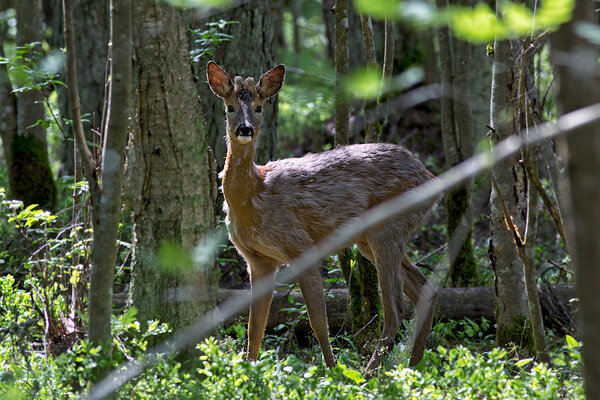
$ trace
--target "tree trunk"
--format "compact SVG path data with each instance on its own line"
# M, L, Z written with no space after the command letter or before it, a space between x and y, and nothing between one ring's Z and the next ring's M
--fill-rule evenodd
M566 139L566 148L568 155L569 192L568 197L568 232L571 252L576 268L576 291L580 304L581 329L583 341L583 363L586 397L590 399L600 399L600 335L600 302L598 302L598 289L600 285L600 247L597 242L600 235L600 209L597 202L600 197L600 138L600 122L596 122L569 133ZM576 2L574 13L574 20L563 26L553 38L554 52L553 56L558 66L559 78L558 104L560 113L564 114L584 106L600 102L600 81L597 61L600 54L600 48L585 39L578 29L584 21L598 27L598 13L593 11L594 5L592 1Z
M348 6L348 0L336 0L334 13L335 15L335 21L334 25L335 31L335 55L334 59L335 63L336 78L335 83L335 137L334 139L336 147L349 144L349 102L345 91L344 82L349 70L349 58L348 35L349 31Z
M102 154L102 187L99 197L92 202L93 234L89 299L89 321L88 336L91 343L108 345L110 350L111 336L111 319L114 272L116 263L118 226L121 216L121 203L122 177L124 168L125 150L130 114L131 88L132 37L131 24L131 0L111 0L111 56L109 98L107 113L107 123L104 132L105 139Z
M6 64L0 64L0 136L2 140L4 155L7 165L10 165L11 145L13 139L17 133L17 113L16 97L12 90L13 90ZM0 57L6 57L4 51L3 45L4 37L4 32L0 32ZM11 188L15 186L12 175L12 171L9 167L8 171L9 175L9 185Z
M441 124L443 145L447 168L449 169L472 156L474 147L474 135L470 96L471 45L467 42L453 38L448 27L441 27L438 32L440 53L440 72L442 92L441 107ZM478 271L473 252L472 231L473 220L472 199L472 181L464 186L457 189L447 194L445 201L447 218L447 233L449 261L449 273L453 287L476 285L478 280ZM445 0L438 0L438 8L444 8L448 5ZM467 1L462 5L470 5Z
M498 164L493 170L493 175L497 181L500 193L492 186L490 220L492 232L490 244L490 256L494 270L496 293L496 319L497 323L496 338L500 346L507 346L511 343L521 345L523 349L532 349L533 344L531 334L523 264L516 250L512 232L508 228L507 223L516 224L520 232L523 232L524 222L523 217L526 208L525 183L525 172L515 159L509 159ZM498 140L502 140L519 131L517 122L518 116L516 67L514 51L510 41L494 41L494 52L493 75L491 98L490 123ZM503 211L500 196L504 201L509 215L513 216L514 221L506 221Z
M11 143L8 169L9 173L11 189L11 197L23 201L26 205L37 204L44 208L54 208L56 204L56 189L52 172L49 164L45 129L36 122L46 119L43 104L44 99L41 90L28 90L17 95L17 132ZM17 20L17 46L24 46L30 43L42 41L42 11L41 0L22 0L15 3ZM32 52L41 52L41 45L32 48ZM33 53L24 53L23 58L31 57Z
M109 1L79 0L74 9L74 29L77 33L75 39L75 50L77 54L77 75L82 113L84 114L83 125L88 141L98 141L97 134L102 130L104 120L103 111L107 92L105 87L108 61L109 23ZM58 11L62 0L44 0L45 22L56 29L50 40L53 47L58 48L64 47L64 43L62 14ZM71 131L67 130L67 140L61 141L60 154L61 165L59 175L74 175L74 157L73 136ZM65 118L72 119L65 88L59 87L58 105L60 114Z
M250 76L258 78L257 75L277 65L274 35L274 25L271 14L271 0L262 1L252 0L211 18L211 21L222 19L229 21L238 21L239 23L227 25L225 29L226 33L233 36L230 41L223 42L216 50L212 60L218 63L221 67L235 75L246 77ZM194 65L195 75L199 77L197 84L197 88L203 103L203 110L209 139L208 143L214 153L219 170L223 168L226 152L224 114L222 101L212 94L205 80L205 67L210 58L206 57L198 64ZM277 122L278 108L277 95L263 105L263 116L261 132L256 152L256 162L262 164L277 158Z
M180 10L159 2L135 2L133 10L133 29L136 40L134 70L134 101L137 114L133 120L128 152L127 199L133 214L134 253L131 301L137 307L140 321L155 319L168 323L176 329L188 325L213 307L216 301L217 270L211 265L195 266L186 254L176 254L159 261L156 253L162 248L169 254L174 246L185 253L190 251L214 225L214 207L211 192L208 145L206 130L190 67L189 48L185 22ZM168 269L164 262L173 267Z

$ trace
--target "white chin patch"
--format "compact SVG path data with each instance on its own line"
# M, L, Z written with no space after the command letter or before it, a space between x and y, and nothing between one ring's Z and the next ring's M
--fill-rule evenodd
M236 137L238 141L244 143L248 143L252 141L253 139L253 137L251 136L238 136Z

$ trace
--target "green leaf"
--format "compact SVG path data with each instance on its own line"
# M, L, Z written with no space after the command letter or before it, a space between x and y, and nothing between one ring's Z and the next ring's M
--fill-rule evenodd
M533 358L525 358L527 359L522 359L516 362L515 365L520 368L521 368L529 363L533 361Z
M358 371L351 369L347 369L343 371L343 375L345 376L357 384L358 384L362 383L365 379Z
M379 70L372 68L367 68L365 69L357 70L350 74L345 85L346 89L350 95L360 98L374 98L378 96L381 86L381 76Z
M575 348L580 346L580 343L574 338L570 335L567 334L565 338L567 343L567 346L571 349Z
M397 14L398 8L401 3L399 0L379 0L375 1L371 0L355 0L354 3L357 10L360 14L370 15L378 19L383 19L392 14L392 15Z

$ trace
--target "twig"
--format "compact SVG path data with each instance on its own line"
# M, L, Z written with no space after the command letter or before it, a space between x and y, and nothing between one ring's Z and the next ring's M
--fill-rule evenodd
M533 171L530 165L526 164L525 167L527 173L531 181L540 195L554 222L560 235L568 250L568 244L561 216L557 208L555 207L547 193L544 189L535 171Z
M546 260L555 267L564 272L571 275L575 275L574 274L572 271L568 270L561 266L553 260L549 259Z
M415 264L419 264L429 258L438 253L447 247L448 246L447 242L432 252L425 256L419 260L415 262Z

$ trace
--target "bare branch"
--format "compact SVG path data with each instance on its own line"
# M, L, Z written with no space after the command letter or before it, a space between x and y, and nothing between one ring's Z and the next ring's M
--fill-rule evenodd
M67 54L67 64L66 62L67 74L68 98L71 109L75 139L76 145L81 156L84 169L84 173L90 185L90 193L95 194L98 188L96 170L96 165L92 154L87 144L85 135L81 119L81 108L77 80L75 49L73 23L73 15L72 0L63 0L64 24L65 39Z
M339 227L330 236L295 260L282 277L285 281L291 281L326 256L376 226L399 214L408 212L426 202L439 197L443 193L463 184L475 176L488 171L499 162L517 154L523 147L539 143L567 133L600 120L600 103L571 112L563 116L554 124L544 123L534 135L530 133L527 139L517 135L512 135L495 146L492 151L478 154L442 174L436 179L369 210L361 216L350 220ZM216 309L208 313L196 323L174 334L171 340L163 343L149 350L141 359L123 364L120 368L113 371L104 379L92 387L87 399L99 400L105 397L159 361L161 356L175 353L194 344L211 333L223 321L233 317L250 302L250 295L246 294L226 301L219 308L220 316ZM269 280L258 282L253 291L256 299L273 290L273 283Z

